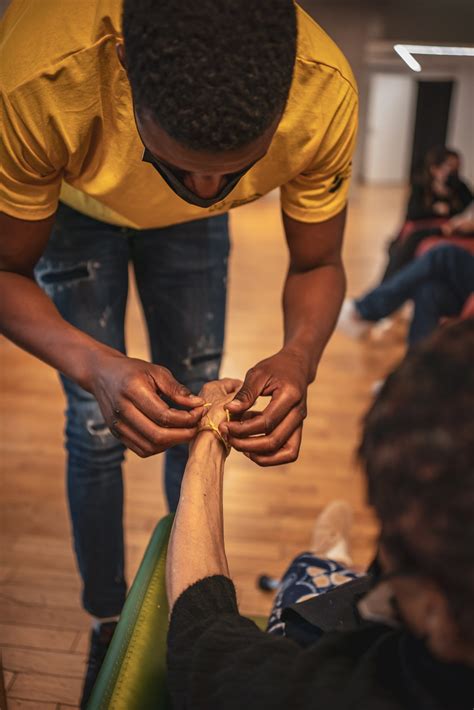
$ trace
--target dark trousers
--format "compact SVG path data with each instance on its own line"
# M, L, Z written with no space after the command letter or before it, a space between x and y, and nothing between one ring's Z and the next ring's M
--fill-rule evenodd
M382 282L391 277L414 259L417 250L422 241L428 237L442 237L443 234L440 228L432 228L414 231L403 240L399 238L395 239L389 246L389 260L384 274L382 278Z
M227 264L229 251L228 218L224 215L159 229L137 230L113 226L88 217L61 204L49 244L36 269L36 278L66 320L99 341L125 352L124 323L128 289L128 263L132 263L148 331L152 361L168 368L178 380L197 393L205 382L218 378L223 346L226 299ZM125 600L122 466L124 447L109 431L94 397L66 378L61 377L67 400L66 422L67 486L75 549L83 584L83 601L85 609L95 616L104 617L119 614ZM187 446L177 446L167 451L165 463L165 489L170 510L175 510L179 499L181 481L187 459Z
M438 324L441 317L455 316L459 314L470 293L474 291L474 256L462 248L452 245L442 245L431 250L405 267L360 299L355 301L356 307L362 318L369 321L377 321L388 316L410 299L414 300L414 315L410 327L408 339L411 346L431 333Z

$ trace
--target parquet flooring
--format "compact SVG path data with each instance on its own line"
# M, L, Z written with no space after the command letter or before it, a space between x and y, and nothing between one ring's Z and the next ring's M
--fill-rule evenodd
M1 494L0 525L0 646L10 710L56 710L77 707L87 647L88 617L80 608L80 585L71 548L65 494L62 436L64 401L54 372L4 339L0 343L1 372L0 449ZM353 342L339 334L333 336L309 395L309 411L300 458L295 465L261 470L241 455L232 452L226 471L226 534L228 554L243 613L266 613L272 598L256 589L255 578L261 571L280 576L293 555L307 547L314 518L326 503L337 496L348 499L356 509L352 551L357 565L365 565L372 555L375 530L373 517L365 505L363 480L353 458L361 416L371 399L371 384L385 374L404 352L403 325L399 325L380 342ZM232 212L233 255L231 259L227 338L222 375L243 376L247 368L280 347L281 335L280 291L287 260L276 194ZM385 240L399 225L405 193L402 189L356 187L352 199L345 248L350 294L356 294L375 280L382 266ZM131 581L154 525L165 512L161 481L162 456L144 461L130 454L125 468L126 496L127 570ZM146 340L134 289L127 316L129 354L147 358Z

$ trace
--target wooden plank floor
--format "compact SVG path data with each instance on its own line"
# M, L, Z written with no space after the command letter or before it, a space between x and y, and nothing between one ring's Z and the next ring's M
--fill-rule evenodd
M5 340L0 341L1 374L1 470L0 645L10 710L48 710L77 707L87 649L88 617L80 608L80 585L71 548L65 494L62 437L64 401L54 372ZM267 613L272 599L255 588L255 578L261 571L280 576L293 555L306 548L315 516L328 501L339 496L351 501L355 510L353 553L356 564L364 565L371 557L376 529L371 515L364 503L364 484L353 459L360 419L370 400L372 383L386 373L404 352L402 324L380 342L355 343L338 334L332 338L309 396L309 411L300 458L295 465L261 470L244 457L233 452L226 469L226 537L231 569L237 584L241 606L245 613ZM281 339L280 291L287 261L276 195L232 212L233 255L231 261L227 340L222 375L242 377L249 366L278 349ZM357 187L353 193L344 255L349 276L349 293L355 294L375 280L383 262L383 245L400 221L405 192L399 189ZM162 456L143 461L130 453L126 467L126 515L128 580L132 579L154 525L165 512L161 480ZM147 358L146 341L136 296L132 290L127 319L129 353L135 356Z

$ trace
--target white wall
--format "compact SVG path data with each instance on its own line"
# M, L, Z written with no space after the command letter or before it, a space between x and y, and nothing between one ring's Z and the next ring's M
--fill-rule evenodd
M407 70L402 74L394 73L392 68L385 71L374 69L370 76L367 119L361 129L365 134L361 175L366 182L374 184L394 184L408 180L414 129L418 80L455 81L451 105L446 144L459 151L463 157L462 173L474 187L474 60L466 59L459 61L458 65L443 69L424 69L419 75Z
M365 181L370 184L404 184L409 176L415 112L416 85L409 75L388 73L373 73L370 79L366 132L362 175Z
M474 186L474 61L469 61L465 68L459 71L455 77L456 84L451 105L451 113L448 128L448 144L462 153L463 159L462 173Z

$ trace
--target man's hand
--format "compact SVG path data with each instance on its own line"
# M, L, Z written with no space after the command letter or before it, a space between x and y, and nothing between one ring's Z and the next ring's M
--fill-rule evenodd
M262 467L294 462L298 456L302 435L302 426L306 413L307 387L314 379L320 357L335 324L344 293L345 280L341 257L341 251L346 209L323 223L302 223L283 213L283 221L289 252L290 262L283 295L285 343L281 351L259 363L248 372L242 387L228 407L229 413L239 420L221 424L221 431L235 449L243 452ZM259 396L271 396L271 401L262 413L248 411Z
M306 396L308 383L307 372L308 368L301 356L289 349L283 348L280 352L260 362L247 373L244 383L234 398L227 406L229 413L241 421L224 422L220 427L222 434L226 437L233 448L246 454L256 463L262 466L278 465L295 461L298 456L302 435L302 424L306 414ZM259 396L271 396L271 401L262 413L249 411Z
M102 354L94 359L90 381L90 389L98 401L106 422L112 433L129 448L141 457L147 457L165 450L175 445L191 441L195 435L202 415L204 401L199 397L192 395L188 389L174 379L170 371L163 367L117 354ZM191 411L178 410L168 406L163 397L172 402Z

